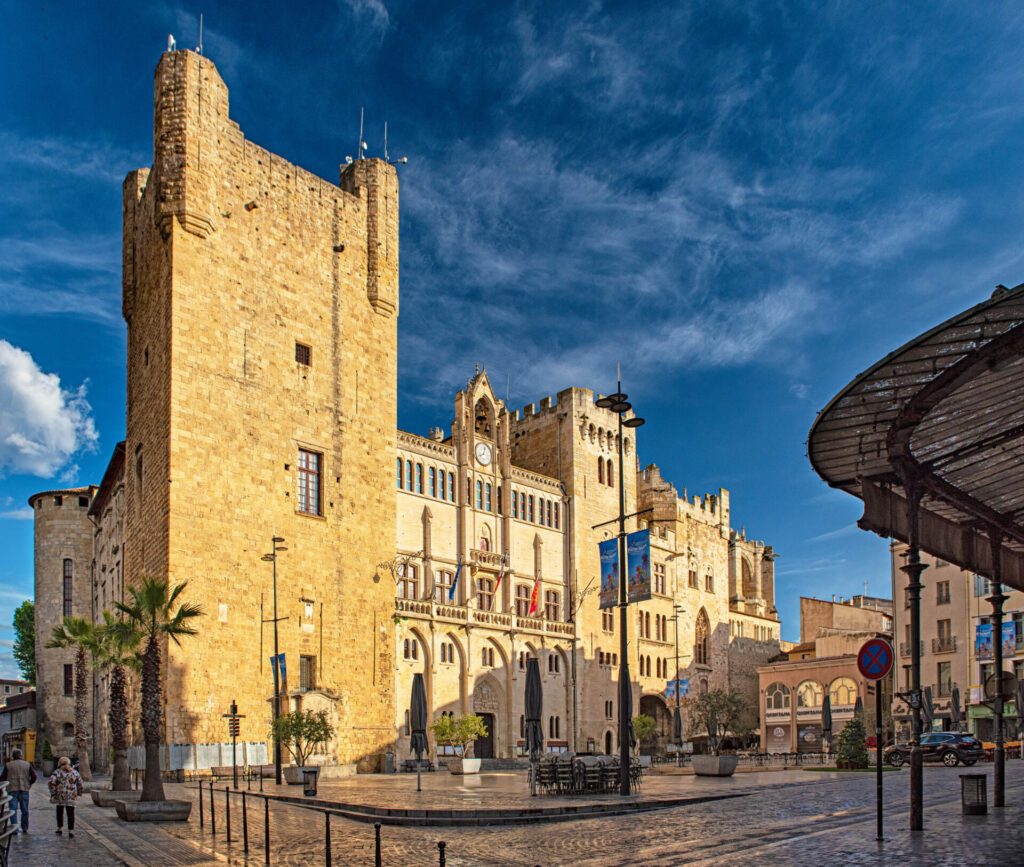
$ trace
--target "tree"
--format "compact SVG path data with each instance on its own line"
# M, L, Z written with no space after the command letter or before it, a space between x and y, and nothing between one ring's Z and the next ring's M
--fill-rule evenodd
M166 801L161 778L159 762L163 727L162 655L161 644L165 639L180 645L181 636L195 635L197 631L190 622L204 613L197 604L177 602L188 583L183 582L171 588L167 579L143 577L137 585L129 588L130 601L126 603L117 602L117 608L125 617L128 626L139 633L141 646L141 685L142 721L146 760L141 801Z
M713 754L718 755L721 738L729 731L735 731L740 719L747 710L747 704L742 694L735 690L711 690L695 697L687 699L687 710L692 730L707 731L709 742L709 746Z
M480 737L485 737L488 732L482 717L475 714L469 714L458 717L448 716L442 716L431 723L431 730L437 742L452 747L456 750L456 754L462 757L469 757L472 752L473 743Z
M272 739L277 740L288 749L299 768L304 767L310 755L316 752L324 752L329 741L335 736L335 729L328 720L326 711L297 710L280 716L272 725L270 735Z
M656 728L656 721L654 717L644 714L632 717L634 731L638 745L642 742L647 741L654 735Z
M838 767L855 768L868 768L868 755L866 747L866 734L863 724L859 718L855 717L846 723L840 734L838 748L837 763Z
M13 655L23 676L30 684L35 685L35 637L34 604L32 600L26 600L15 609L13 623L15 638L13 648Z
M128 742L127 733L129 712L127 697L127 673L129 669L137 671L142 667L138 652L141 636L137 629L128 621L115 619L108 611L103 611L104 622L99 630L96 662L97 668L110 671L110 682L108 712L108 723L111 735L111 745L114 755L111 789L115 791L123 791L131 788L128 761Z
M49 648L73 648L75 652L74 673L74 696L75 714L74 735L76 750L79 762L78 771L84 781L91 781L91 772L89 759L89 688L88 684L89 656L94 655L97 649L97 631L92 623L80 617L65 616L61 624L54 627L50 641L45 645Z

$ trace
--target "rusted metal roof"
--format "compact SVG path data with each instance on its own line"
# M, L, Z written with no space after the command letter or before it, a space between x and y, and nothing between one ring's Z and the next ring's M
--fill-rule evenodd
M865 500L865 512L858 525L882 535L908 541L905 479L913 478L924 494L921 506L921 548L969 570L991 575L990 531L995 528L1003 538L1003 581L1024 591L1024 283L1012 289L999 287L991 298L913 339L855 378L822 410L809 433L808 454L813 467L828 484Z

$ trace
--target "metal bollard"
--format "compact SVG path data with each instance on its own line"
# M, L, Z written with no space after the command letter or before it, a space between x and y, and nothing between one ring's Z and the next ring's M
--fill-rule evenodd
M247 819L247 811L246 792L242 792L242 811L243 833L243 853L247 856L249 852L248 830Z
M230 801L230 788L226 786L225 789L226 813L226 834L227 838L226 841L229 845L231 842L231 824Z
M215 805L214 792L214 784L211 780L209 784L210 790L209 789L210 799L210 811L211 833L215 835L216 831Z
M330 814L326 811L324 812L325 820L325 863L326 867L332 867L331 833L330 822Z
M439 850L439 867L445 867L446 863L445 851L446 843L443 841L439 841L437 845Z
M199 794L199 822L201 830L204 826L204 819L203 796L202 784L200 783L198 788Z
M378 822L374 824L375 832L375 867L382 867L381 846L381 823Z
M271 863L270 858L270 831L269 808L269 799L265 797L264 799L265 807L265 843L264 847L265 851L265 864L268 865Z

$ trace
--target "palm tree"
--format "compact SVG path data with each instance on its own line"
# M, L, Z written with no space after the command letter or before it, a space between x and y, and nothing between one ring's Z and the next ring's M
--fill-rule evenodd
M111 789L115 791L124 791L131 788L127 755L128 748L127 729L128 725L127 670L138 671L142 666L138 651L141 635L129 621L116 619L107 611L103 611L104 622L99 628L98 651L96 657L96 666L111 673L108 710L108 721L114 758Z
M168 579L143 577L137 586L129 588L130 603L117 603L116 608L125 616L128 626L137 631L143 646L141 653L142 682L141 687L142 719L146 762L141 801L166 801L160 773L159 758L163 732L162 668L161 645L164 639L169 639L180 646L180 638L198 632L189 621L204 614L199 605L188 603L178 603L178 598L187 586L186 581L171 588Z
M92 623L80 617L65 616L62 623L53 628L51 638L46 647L51 648L75 648L74 679L75 727L74 735L76 750L79 761L78 771L85 782L91 780L88 743L89 739L88 726L89 722L88 693L88 655L95 655L97 648L97 631Z

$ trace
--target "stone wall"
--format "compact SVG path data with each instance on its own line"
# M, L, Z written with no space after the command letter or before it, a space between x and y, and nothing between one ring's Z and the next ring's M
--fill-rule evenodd
M341 764L371 766L392 737L394 712L391 613L393 587L380 581L374 566L393 555L395 521L396 327L398 296L398 184L394 168L377 159L346 166L336 186L249 142L229 116L228 91L212 62L190 51L163 54L155 78L154 167L131 173L124 185L124 312L128 327L128 417L126 447L127 581L148 573L190 583L185 597L205 608L199 635L167 650L167 740L171 743L219 742L227 729L221 715L233 699L243 714L242 740L264 740L270 719L272 630L263 621L272 611L271 565L260 561L275 533L287 541L277 564L280 643L294 687L302 655L314 657L317 685L335 696L339 736L333 755ZM298 509L299 449L320 455L320 503L312 516ZM298 362L296 343L309 348L311 365Z
M74 697L65 693L64 666L74 664L76 650L46 648L54 629L64 618L64 589L65 561L69 561L71 570L71 616L92 619L91 591L93 550L93 526L88 514L95 488L90 486L43 492L33 495L29 502L34 512L34 549L36 652L36 702L39 725L37 755L41 755L44 740L49 741L55 756L74 753Z

